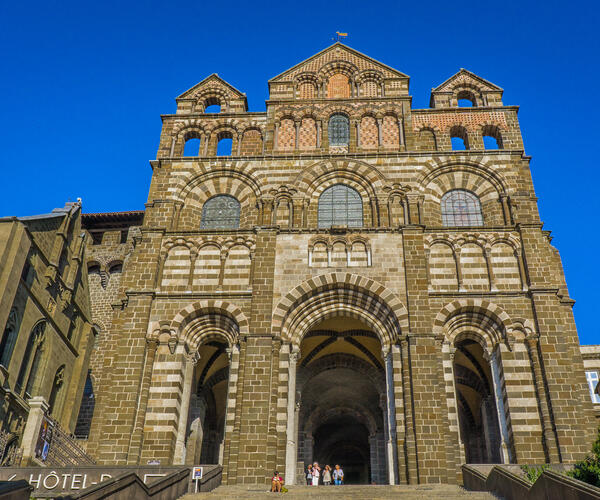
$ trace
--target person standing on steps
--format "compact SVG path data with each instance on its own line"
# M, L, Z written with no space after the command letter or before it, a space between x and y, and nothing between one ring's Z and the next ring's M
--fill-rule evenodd
M310 464L308 464L307 469L306 480L306 484L310 486L311 484L312 486L312 465Z
M314 462L313 464L312 471L312 486L318 486L319 482L320 474L321 469L320 468L318 462Z
M334 484L337 485L342 485L343 483L344 475L343 470L338 463L337 465L336 463L333 473Z
M323 484L329 486L327 485L331 485L331 479L332 481L331 474L331 467L328 465L326 465L323 474Z

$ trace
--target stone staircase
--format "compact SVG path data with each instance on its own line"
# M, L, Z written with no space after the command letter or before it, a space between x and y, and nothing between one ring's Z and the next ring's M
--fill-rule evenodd
M439 485L424 485L372 486L368 485L320 486L316 487L306 486L288 486L289 492L281 495L283 500L298 500L302 499L315 500L385 500L390 499L413 500L491 500L499 498L488 493L467 491L457 485ZM211 492L185 495L179 500L241 500L279 498L277 494L268 492L268 488L256 485L250 486L241 486L221 486Z

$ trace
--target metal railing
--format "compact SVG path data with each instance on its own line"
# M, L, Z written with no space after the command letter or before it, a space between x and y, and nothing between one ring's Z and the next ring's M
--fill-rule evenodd
M45 462L47 466L62 467L72 465L96 465L95 461L77 441L76 438L64 430L57 421L48 417L45 417L49 419L52 425L52 437Z

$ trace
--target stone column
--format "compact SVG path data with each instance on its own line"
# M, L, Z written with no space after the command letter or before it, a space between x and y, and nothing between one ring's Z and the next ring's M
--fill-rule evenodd
M183 206L183 202L174 202L173 211L173 215L171 221L170 229L171 231L175 231L178 227L181 210Z
M383 351L383 356L385 363L386 387L386 415L388 433L387 434L387 451L388 473L389 484L396 484L397 472L397 461L396 448L394 445L396 441L396 427L395 402L393 374L393 362L391 350Z
M192 248L190 252L190 270L188 278L188 288L192 288L193 286L193 282L196 264L198 259L198 251L194 248Z
M457 279L458 291L466 291L463 285L462 268L460 259L461 255L461 247L455 247L453 254L454 255L457 274Z
M297 444L297 435L295 435L296 425L296 403L295 399L296 393L296 372L297 362L299 358L299 349L296 347L290 348L288 368L288 390L287 413L286 455L285 470L285 484L290 485L295 484L296 474Z
M199 356L197 352L186 355L182 395L175 449L173 464L177 465L185 465L185 440L191 395L195 365L199 359Z
M484 256L486 263L488 274L490 289L491 292L495 292L498 291L495 280L495 276L493 268L492 257L491 252L491 248L484 248Z
M273 144L273 150L277 150L278 148L278 142L279 124L280 126L279 122L275 122L275 126Z
M48 412L49 407L44 397L36 396L28 400L29 407L29 411L22 438L22 445L23 450L22 463L24 465L35 465L35 449L37 442L40 429L44 415Z
M404 128L403 119L401 118L398 119L399 137L399 144L400 146L404 145L405 141L404 132Z
M316 147L319 148L321 147L322 140L322 121L320 120L316 120L316 127L317 139L316 137L317 142Z
M299 147L299 139L301 122L300 121L296 121L294 122L295 132L295 150L298 151Z
M229 364L229 377L227 387L226 404L225 408L223 437L219 454L219 463L223 464L223 458L225 451L225 445L228 433L234 431L233 421L235 414L235 409L237 397L237 379L239 367L239 355L240 349L238 344L235 344L230 347L226 348Z
M376 120L377 124L378 134L378 147L382 147L382 125L383 119L381 118L377 118Z
M508 195L503 193L500 196L500 201L501 203L503 216L505 225L510 225L512 221L511 222L511 217L509 204Z
M349 127L349 140L348 149L351 153L352 152L356 151L357 145L357 125L355 120L350 120Z
M524 263L521 248L516 249L514 255L517 260L523 292L528 290L527 280L527 276Z
M497 352L495 349L490 356L487 351L484 351L484 357L490 364L492 375L493 388L496 400L496 407L501 436L501 446L500 455L503 463L511 463L510 449L508 445L509 441L508 431L501 388L501 383L498 364Z

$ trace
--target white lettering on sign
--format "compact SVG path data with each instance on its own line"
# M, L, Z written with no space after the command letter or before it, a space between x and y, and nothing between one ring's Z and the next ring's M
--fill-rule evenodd
M100 481L101 482L107 479L112 479L112 476L109 474L101 474Z
M59 483L60 483L60 479L58 475L55 471L53 471L45 477L43 481L43 487L50 490L56 488ZM48 482L49 479L54 480L54 484L51 486Z
M87 488L86 487L87 478L87 474L88 473L84 474L82 488L83 489Z
M64 474L62 475L63 479L63 484L62 486L63 490L66 489L67 481L71 474Z
M39 488L39 486L41 479L41 474L39 474L37 480L34 480L33 477L34 477L33 474L30 474L30 478L29 482L32 486L33 485L35 481L36 484L35 485L36 488Z
M81 481L82 474L73 474L71 484L71 489L80 489Z

